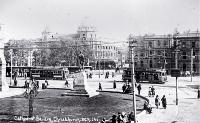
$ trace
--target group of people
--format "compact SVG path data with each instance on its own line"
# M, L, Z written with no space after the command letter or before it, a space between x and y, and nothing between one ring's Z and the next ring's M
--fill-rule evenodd
M163 97L161 99L162 105L165 110L167 107L167 101L165 95L163 95ZM160 105L160 100L158 95L156 95L155 102L156 107L157 109Z
M33 79L29 81L26 79L24 83L24 88L27 88L36 87L38 90L39 86L39 81L34 79ZM45 78L45 81L43 87L45 84L45 88L50 84L48 82Z
M122 89L123 93L131 93L132 88L131 87L129 82L125 83L124 82L124 86L123 84Z
M109 72L108 70L105 74L105 79L109 78L110 73ZM112 72L112 77L116 76L115 75L115 72Z
M87 78L92 78L92 73L90 73L88 74L87 72Z
M154 97L155 95L155 89L152 85L152 87L149 87L149 89L148 96L151 97L151 96Z
M112 123L131 123L131 121L134 121L134 113L132 112L131 111L128 115L124 112L118 112L118 115L114 115L116 114L112 115L111 119L107 120L110 121ZM106 123L107 122L105 118L103 118L101 122L102 123Z

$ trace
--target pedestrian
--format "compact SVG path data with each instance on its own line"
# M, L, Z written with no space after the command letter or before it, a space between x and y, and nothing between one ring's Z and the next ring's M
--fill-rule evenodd
M24 74L25 80L27 77L27 72L25 72Z
M126 89L126 85L125 83L122 87L122 88L124 94Z
M75 81L77 80L74 78L73 79L73 89L75 87L76 83Z
M105 78L106 80L107 78L107 73L106 71Z
M112 78L116 75L114 74L116 73L112 72Z
M155 104L158 110L158 106L160 105L159 99L159 96L157 95L156 94L155 103Z
M151 97L152 93L151 87L149 87L148 96Z
M146 101L145 100L143 109L147 111L148 113L152 113L152 108L148 102Z
M122 119L122 123L127 123L128 120L127 119L126 113L124 112L122 112L121 115Z
M123 123L122 114L119 112L118 111L117 123Z
M14 86L17 86L17 79L15 77L14 82Z
M155 89L152 85L151 89L151 93L154 98L155 93Z
M111 119L111 123L117 123L117 116L115 115L113 115Z
M167 103L165 95L163 95L162 100L161 98L163 108L166 109Z
M134 117L134 113L132 111L128 116L128 123L132 123L130 122L135 121Z
M102 123L106 123L106 121L104 117L101 122Z
M116 89L116 81L114 79L113 85L113 89Z
M99 90L103 91L102 90L102 87L100 81L99 83Z
M199 100L200 96L200 86L197 91L197 97Z
M140 92L142 88L141 89L141 85L140 83L137 87L138 91L139 96L140 94Z
M46 86L50 85L49 84L47 80L45 79Z
M67 79L66 78L65 85L66 86L68 87L69 83Z

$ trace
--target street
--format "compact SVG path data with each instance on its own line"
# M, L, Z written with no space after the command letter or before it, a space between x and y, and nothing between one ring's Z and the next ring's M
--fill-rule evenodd
M195 89L199 86L199 82L200 78L198 77L193 77L193 82L190 81L190 77L182 77L178 78L178 106L176 106L176 102L175 101L176 97L176 93L175 78L170 76L167 76L168 80L169 81L164 84L157 84L141 83L142 86L141 95L145 97L149 98L151 106L153 107L153 113L151 114L145 114L147 113L138 116L138 122L141 123L194 123L198 123L200 120L199 114L200 108L200 101L197 97L197 89ZM123 83L121 80L121 74L115 74L117 75L113 78L110 76L107 80L102 74L100 80L98 75L94 75L92 79L88 79L88 83L91 88L99 89L98 88L98 83L101 82L103 90L114 91L121 91L123 90L121 88ZM156 94L157 95L159 95L160 100L164 94L165 95L167 99L167 109L163 109L161 104L157 110L155 107L154 101L155 97L148 97L148 90L150 86L154 86ZM49 80L50 87L58 87L60 88L64 87L64 80ZM117 79L117 87L115 90L111 87L113 87L113 81ZM18 84L22 86L24 84L24 80L20 80ZM69 79L69 84L72 85L72 80L74 79Z

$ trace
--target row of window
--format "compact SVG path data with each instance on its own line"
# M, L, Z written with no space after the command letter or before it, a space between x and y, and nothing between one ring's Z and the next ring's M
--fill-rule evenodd
M113 46L102 46L98 45L98 47L96 44L95 48L96 50L99 49L103 48L101 49L111 50L112 49L117 50L117 47Z
M95 52L95 56L98 57L102 56L103 57L117 57L117 53L110 52L106 52L102 51L104 52Z
M167 40L161 41L163 40L157 40L157 41L149 41L148 44L149 47L153 47L154 42L156 43L157 42L157 46L161 46L161 42L163 42L163 46L168 46L170 41L171 40Z
M146 56L147 56L151 55L149 56L153 55L166 56L167 58L168 55L169 54L163 51L159 50L156 51L157 54L155 54L155 50L148 50L150 51L146 52ZM145 56L145 52L140 52L140 56L143 57Z
M196 44L196 42L191 42L191 47L194 48L195 48ZM187 43L186 43L184 40L182 43L183 48L184 47L187 47L185 46L189 44Z

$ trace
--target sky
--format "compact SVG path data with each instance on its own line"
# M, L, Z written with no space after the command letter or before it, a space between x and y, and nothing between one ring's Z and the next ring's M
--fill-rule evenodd
M0 24L4 25L5 31L7 36L12 39L27 39L32 38L32 39L41 37L41 32L47 27L50 32L54 33L65 34L69 34L76 33L77 29L79 25L84 24L90 26L95 26L97 29L97 37L112 39L117 41L126 40L129 34L138 35L143 35L148 33L161 34L172 34L176 28L181 32L187 30L193 31L199 29L200 31L200 0L0 0Z

